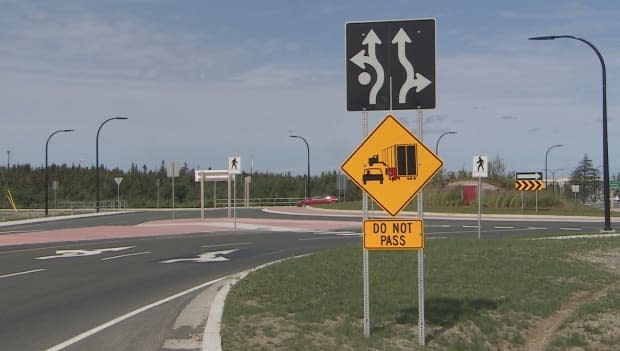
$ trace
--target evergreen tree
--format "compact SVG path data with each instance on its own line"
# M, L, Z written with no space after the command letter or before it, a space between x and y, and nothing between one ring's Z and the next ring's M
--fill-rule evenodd
M596 200L596 194L599 188L598 183L599 173L597 169L593 167L591 158L590 160L587 154L585 154L583 159L579 163L579 164L572 172L570 176L570 181L571 185L579 185L579 191L578 195L582 202L589 200Z

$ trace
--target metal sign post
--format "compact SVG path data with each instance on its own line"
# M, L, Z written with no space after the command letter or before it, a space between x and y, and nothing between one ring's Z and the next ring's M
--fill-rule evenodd
M121 208L120 199L120 185L123 179L122 177L115 177L114 180L116 182L117 186L117 208L119 209Z
M363 300L364 320L364 337L370 337L370 318L369 273L369 252L365 247L363 250L363 294L364 302ZM362 138L366 138L368 135L368 111L362 111ZM363 210L363 220L368 220L368 195L364 190L363 195L363 200L362 204Z
M477 199L478 197L478 213L477 238L480 239L481 237L481 218L482 188L482 183L481 178L488 178L488 156L484 155L477 155L473 156L472 169L472 176L478 178Z
M425 318L424 273L424 254L423 250L418 250L418 305L419 315L418 330L419 346L425 346ZM423 111L418 109L418 129L420 140L423 140ZM423 190L418 195L418 218L423 221Z
M175 187L175 178L179 176L180 173L178 168L174 161L172 161L167 169L167 176L171 178L172 178L172 190L171 188L172 194L172 220L176 219L175 218L175 191L174 193Z

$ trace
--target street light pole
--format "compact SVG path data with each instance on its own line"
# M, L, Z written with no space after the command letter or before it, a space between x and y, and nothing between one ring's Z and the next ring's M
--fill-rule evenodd
M96 212L99 212L100 207L99 204L99 148L99 135L102 128L106 123L112 120L126 120L129 118L125 117L111 117L102 122L99 127L96 136L96 201L95 205L96 209Z
M561 35L559 36L542 36L529 38L529 40L547 40L562 39L564 38L577 40L586 44L595 52L601 64L602 80L602 90L603 128L603 163L604 169L603 173L604 199L604 231L612 231L610 213L610 194L609 173L608 140L607 113L606 78L606 69L603 57L597 48L591 43L585 39L569 35Z
M71 129L64 129L62 130L57 130L50 134L46 142L45 151L45 177L44 175L45 181L45 216L48 216L49 210L49 196L48 192L49 188L48 173L48 147L50 139L56 134L58 133L67 132L71 132L75 130Z
M440 141L445 135L452 134L457 134L457 132L453 131L449 131L442 133L439 137L436 142L435 153L437 156L438 154L438 146Z
M310 197L310 190L311 192L310 185L310 155L309 146L307 141L304 137L296 135L290 135L291 138L297 138L301 139L305 143L307 150L307 172L306 189L306 193L305 197L307 198Z
M548 155L551 149L564 146L563 144L557 144L552 146L551 146L546 150L545 159L545 189L547 188L548 184Z

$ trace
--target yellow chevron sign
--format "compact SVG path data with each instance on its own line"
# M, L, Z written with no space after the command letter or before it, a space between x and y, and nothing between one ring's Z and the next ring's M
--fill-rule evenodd
M543 180L516 180L515 183L515 190L534 191L541 190L545 188L545 185Z

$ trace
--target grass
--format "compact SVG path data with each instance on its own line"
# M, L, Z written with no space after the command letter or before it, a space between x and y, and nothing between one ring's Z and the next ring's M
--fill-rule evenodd
M418 316L417 293L417 251L370 252L370 287L371 337L363 337L362 252L361 247L353 246L328 251L274 265L253 273L236 285L228 296L223 317L222 336L224 350L412 350L418 348L417 331ZM427 240L425 251L425 280L426 350L494 350L511 346L517 349L525 343L527 330L535 320L547 317L562 307L571 296L579 292L601 290L619 279L601 266L575 257L594 251L620 251L620 239L562 240L538 241L513 238L483 241L459 239ZM620 301L616 298L603 299L579 310L575 323L612 311L618 316ZM559 337L557 349L565 349L566 345L578 346L589 340L576 338L567 334L566 338ZM617 342L617 338L610 337L600 342Z

